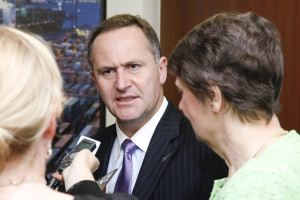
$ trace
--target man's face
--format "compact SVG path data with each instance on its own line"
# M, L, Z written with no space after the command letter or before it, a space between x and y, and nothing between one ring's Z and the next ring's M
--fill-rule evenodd
M93 71L91 72L99 92L105 104L111 113L116 117L121 130L125 132L124 127L129 127L136 131L144 125L155 113L159 108L163 99L163 95L162 86L166 80L167 72L167 61L165 57L161 57L156 64L154 57L150 50L150 45L144 33L137 26L130 26L102 33L95 40L92 49Z

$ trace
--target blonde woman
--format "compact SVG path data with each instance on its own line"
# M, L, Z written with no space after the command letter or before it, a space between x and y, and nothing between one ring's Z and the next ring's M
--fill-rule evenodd
M68 188L74 183L82 180L84 186L89 185L93 191L82 192L84 195L72 195L57 192L46 186L45 181L45 167L47 159L51 156L51 142L54 136L56 127L56 118L60 116L64 99L62 87L62 79L53 55L48 46L42 39L16 29L3 26L0 26L0 134L0 199L50 199L48 200L58 199L63 200L74 199L78 200L107 199L105 195L102 195L99 188L93 180L92 172L96 170L99 165L98 160L87 150L80 152L75 158L70 169L66 172L64 177ZM88 194L97 194L100 198L87 195ZM119 196L109 196L109 200ZM80 187L79 183L74 186Z

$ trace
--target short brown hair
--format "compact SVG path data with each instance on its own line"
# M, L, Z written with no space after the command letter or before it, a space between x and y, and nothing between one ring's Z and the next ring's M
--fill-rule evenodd
M98 35L102 33L121 28L131 26L136 26L140 28L143 32L147 38L151 46L149 48L153 55L156 62L157 63L159 62L158 61L161 56L161 50L159 41L156 33L149 23L144 19L138 16L134 16L129 14L120 14L112 17L111 17L100 24L94 31L91 36L89 40L88 47L88 61L90 66L93 67L92 55L92 48L94 41Z
M212 98L211 84L219 87L225 100L228 104L237 114L242 121L252 119L259 119L263 117L269 122L273 115L279 111L279 97L282 85L284 69L284 62L282 53L279 33L274 24L262 17L254 13L251 12L247 13L224 13L218 14L206 20L202 23L196 26L182 39L181 39L172 53L169 60L169 72L180 77L198 99L204 103L205 97Z

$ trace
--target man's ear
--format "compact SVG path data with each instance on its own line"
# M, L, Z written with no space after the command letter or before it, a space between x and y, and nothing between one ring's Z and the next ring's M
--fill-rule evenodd
M222 106L223 100L222 93L219 87L215 85L213 85L212 87L211 85L211 90L213 94L213 98L211 100L210 98L210 103L212 111L214 114L218 114L220 111Z
M93 70L91 68L90 72L90 76L91 75L94 81L95 82L96 82Z
M54 106L50 122L47 129L46 130L43 135L44 137L45 138L51 140L54 138L56 132L57 124L57 120L56 122L57 117L57 113L58 105L57 102Z
M97 81L95 77L95 75L93 71L94 70L90 70L90 74L92 77L95 83L96 87L97 90L100 95L100 91L98 87Z
M167 58L163 56L159 59L159 66L160 80L160 84L162 85L166 82L167 76Z

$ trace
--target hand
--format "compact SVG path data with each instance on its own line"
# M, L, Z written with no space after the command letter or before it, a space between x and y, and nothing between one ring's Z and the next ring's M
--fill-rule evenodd
M64 182L63 176L60 174L56 172L55 171L52 175L52 177L61 182Z
M57 174L53 174L53 177L57 178L57 180L64 180L65 184L66 191L74 184L80 181L85 180L90 180L95 181L95 180L92 173L99 167L99 162L97 158L88 150L84 149L77 153L72 162L70 166L65 169L62 173L62 176Z

